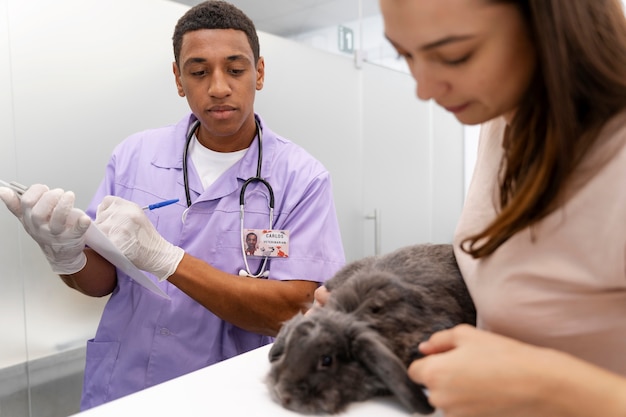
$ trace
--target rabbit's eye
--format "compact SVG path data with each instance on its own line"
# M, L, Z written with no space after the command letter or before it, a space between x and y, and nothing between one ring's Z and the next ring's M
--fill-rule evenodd
M329 368L333 363L333 359L332 356L328 355L321 355L318 361L318 370L325 369Z

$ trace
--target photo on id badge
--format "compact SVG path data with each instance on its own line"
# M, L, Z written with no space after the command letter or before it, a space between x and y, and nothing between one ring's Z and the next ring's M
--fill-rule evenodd
M272 257L287 258L289 253L289 234L288 230L251 229L250 229L243 229L245 248L245 252L246 256L259 257Z

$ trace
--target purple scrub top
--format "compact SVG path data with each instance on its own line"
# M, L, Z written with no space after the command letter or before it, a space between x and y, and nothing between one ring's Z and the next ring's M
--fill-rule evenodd
M245 331L220 319L167 281L158 284L172 299L168 300L147 291L118 270L118 283L105 307L95 338L87 342L87 359L81 409L87 409L196 370L272 342L272 338ZM239 194L243 181L256 175L258 148L255 139L242 159L224 173L217 181L204 191L191 160L188 167L192 203L184 224L181 219L186 206L182 167L182 155L188 130L195 117L190 114L177 124L134 134L116 147L106 168L105 177L86 212L93 218L103 196L115 195L144 206L159 201L178 198L180 203L145 212L161 235L190 254L225 272L236 274L244 267L241 246ZM275 134L256 116L261 125L263 142L262 176L271 184L275 196L274 229L287 229L290 235L289 258L271 258L269 279L278 280L296 279L323 282L334 274L345 262L329 174L322 164L297 145ZM267 228L269 224L268 191L262 184L252 183L246 188L244 228ZM250 271L256 271L259 260L250 260Z

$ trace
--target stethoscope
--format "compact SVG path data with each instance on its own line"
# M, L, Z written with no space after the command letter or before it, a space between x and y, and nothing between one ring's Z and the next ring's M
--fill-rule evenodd
M239 275L255 278L263 277L265 278L269 276L269 270L266 270L268 260L268 256L264 256L255 274L253 274L250 269L245 251L244 231L244 215L245 193L246 189L250 183L256 182L260 182L267 188L269 195L269 229L271 230L273 226L274 198L273 190L269 182L261 177L262 161L262 135L259 123L255 118L256 133L258 148L258 154L256 175L247 179L242 186L239 199L240 205L240 223L241 247L245 268L239 271ZM187 157L190 143L196 131L200 125L200 121L196 120L191 126L187 134L185 146L183 154L183 174L184 184L187 206L187 211L192 204L189 185ZM186 210L183 216L183 222L186 216Z

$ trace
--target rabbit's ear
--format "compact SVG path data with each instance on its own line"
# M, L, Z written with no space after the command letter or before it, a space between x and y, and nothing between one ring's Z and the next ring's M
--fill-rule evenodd
M270 349L268 356L270 364L271 363L277 361L282 355L284 353L285 343L285 337L278 337L275 341Z
M367 369L378 377L388 388L407 408L413 412L418 412L424 414L430 414L434 411L421 387L410 380L407 373L407 369L402 362L380 339L377 333L365 330L357 333L352 346L353 354Z

